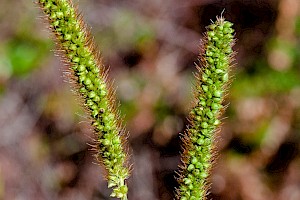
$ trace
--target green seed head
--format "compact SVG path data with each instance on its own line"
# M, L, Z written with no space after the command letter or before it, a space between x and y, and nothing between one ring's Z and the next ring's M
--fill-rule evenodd
M108 173L108 186L113 188L112 196L126 200L128 187L124 183L129 175L129 169L126 160L126 154L123 150L122 139L119 134L123 132L116 123L118 116L112 112L113 104L108 100L112 98L107 95L110 93L107 87L106 79L100 73L101 59L98 59L93 49L95 49L85 25L76 11L70 0L38 0L39 4L48 18L49 18L50 26L59 44L63 51L73 73L77 82L78 93L83 99L84 104L88 111L91 118L91 123L94 129L97 133L98 145L98 149L97 156L104 165ZM100 62L100 66L96 65Z
M228 75L230 66L233 42L233 34L232 23L225 21L225 19L221 17L207 28L206 40L204 43L204 53L201 54L200 60L205 61L200 72L200 78L196 84L196 95L197 103L190 113L192 125L188 128L190 139L188 145L186 145L184 169L181 175L182 177L179 192L180 200L199 200L204 199L207 192L208 185L206 180L210 171L212 155L213 143L215 136L215 130L221 122L218 118L221 114L223 108L222 103L225 92L224 89L228 81Z

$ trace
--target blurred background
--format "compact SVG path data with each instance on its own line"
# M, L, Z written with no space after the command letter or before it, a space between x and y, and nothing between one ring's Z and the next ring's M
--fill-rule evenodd
M128 141L131 145L134 168L129 183L130 188L129 200L170 200L174 198L174 187L178 186L174 177L180 160L181 144L179 134L183 132L187 124L186 118L192 97L191 91L200 42L206 27L225 8L224 16L235 24L237 43L234 49L238 51L236 62L232 69L233 81L225 103L230 103L224 117L217 145L219 155L211 177L212 182L209 199L218 200L294 200L300 199L300 32L300 0L229 0L225 1L213 0L75 0L87 23L92 27L92 31L107 66L111 67L110 78L116 81L118 99L121 104L120 108L130 135ZM92 142L92 134L85 114L76 101L77 97L72 94L70 85L63 76L63 72L67 69L53 53L55 47L46 23L40 19L43 15L33 1L21 0L0 0L0 187L0 199L9 200L45 199L108 200L110 192L103 178L103 172L94 160L88 144Z

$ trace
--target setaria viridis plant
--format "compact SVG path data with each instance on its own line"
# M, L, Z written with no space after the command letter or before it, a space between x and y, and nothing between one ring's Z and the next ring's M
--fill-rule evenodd
M183 138L184 148L182 155L182 163L178 178L180 186L177 191L177 197L181 200L196 200L205 199L209 187L208 180L214 157L214 142L218 128L221 122L219 118L224 110L224 106L222 105L229 80L229 73L233 60L233 52L232 47L234 43L234 31L232 27L233 24L227 21L222 17L216 19L216 21L207 27L207 31L205 35L199 57L200 62L200 66L197 66L198 72L195 76L196 80L194 91L194 105L189 114L190 125L187 129L186 133Z
M120 121L121 121L116 111L116 107L114 103L114 90L112 90L107 80L107 70L104 66L92 40L87 27L82 20L80 16L70 0L39 0L38 3L47 16L51 29L55 35L59 54L63 57L63 61L69 65L71 74L70 78L74 81L77 92L82 98L84 106L89 114L92 122L92 126L96 134L96 157L106 170L107 173L108 187L114 188L111 197L116 197L125 200L127 199L127 189L126 180L129 176L130 169L128 163L127 153L125 151L125 139L126 135Z
M70 0L38 0L38 3L46 15L52 31L54 33L57 44L58 52L64 62L67 63L70 69L70 79L74 84L77 93L81 98L84 106L89 114L96 137L96 154L95 156L104 167L107 173L106 177L108 182L108 187L113 189L111 196L124 200L127 200L127 189L126 181L130 174L130 166L128 162L128 153L126 153L125 143L126 135L122 126L120 118L116 109L115 100L115 93L107 79L107 70L104 66L87 27ZM231 64L233 60L233 52L232 47L234 43L232 24L221 17L214 22L207 29L200 54L200 66L197 67L198 71L195 84L194 95L195 100L194 105L189 114L190 125L183 137L184 149L182 156L182 163L178 178L180 186L177 190L177 198L181 200L196 200L205 199L209 187L208 178L214 157L214 142L220 121L220 117L224 108L222 104L229 81L229 72Z

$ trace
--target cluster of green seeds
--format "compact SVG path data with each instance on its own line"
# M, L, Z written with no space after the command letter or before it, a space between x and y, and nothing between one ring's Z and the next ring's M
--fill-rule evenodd
M111 104L111 93L108 89L104 72L105 71L99 60L95 55L94 49L85 26L73 6L69 0L38 0L39 4L48 17L50 23L50 27L54 32L61 50L65 53L64 58L69 65L79 88L78 89L79 94L83 97L84 103L92 119L92 125L97 134L97 150L98 152L97 157L107 170L108 187L113 187L113 193L110 195L124 200L127 199L127 188L125 181L129 175L129 170L127 166L127 160L121 137L122 131L117 114L115 114L114 108Z
M189 127L185 143L183 157L183 165L179 181L180 185L178 197L182 200L196 200L205 199L206 193L208 188L207 181L211 168L213 156L213 141L215 137L214 135L220 122L219 118L222 113L222 103L228 79L229 70L232 60L232 48L234 41L233 37L234 30L231 28L233 24L225 20L221 17L214 23L208 26L207 34L204 43L203 52L200 57L202 68L199 67L199 73L196 75L197 79L195 95L197 105L191 110L190 115L191 126Z

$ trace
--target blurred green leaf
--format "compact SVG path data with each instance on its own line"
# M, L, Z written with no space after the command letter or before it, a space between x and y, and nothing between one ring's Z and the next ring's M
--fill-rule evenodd
M237 74L232 86L231 91L231 96L234 98L249 96L260 96L269 95L288 92L295 87L300 86L300 75L297 69L292 69L285 72L281 72L273 70L269 68L261 68L255 75L251 75L244 73Z
M29 38L19 38L17 37L8 42L6 46L6 52L7 58L11 65L13 75L25 75L29 73L38 66L38 65L46 55L48 55L49 51L51 48L49 43L45 41L37 40L33 40Z

